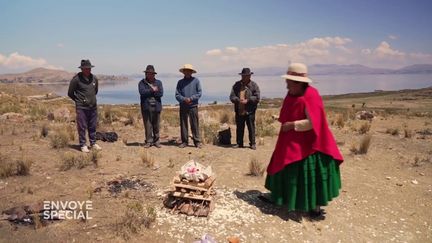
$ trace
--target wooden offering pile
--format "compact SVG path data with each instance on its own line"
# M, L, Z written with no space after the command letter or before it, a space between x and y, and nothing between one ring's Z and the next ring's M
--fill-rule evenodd
M213 196L214 194L213 187L215 180L214 176L209 177L204 181L194 182L196 181L190 181L183 179L179 176L175 176L172 182L173 190L169 194L165 202L165 206L172 209L171 211L174 213L182 213L190 216L207 217L214 208L214 203Z

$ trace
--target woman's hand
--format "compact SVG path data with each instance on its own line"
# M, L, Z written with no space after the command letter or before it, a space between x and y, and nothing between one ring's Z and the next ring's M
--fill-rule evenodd
M281 130L282 132L286 132L290 130L294 129L294 122L286 122L281 125Z

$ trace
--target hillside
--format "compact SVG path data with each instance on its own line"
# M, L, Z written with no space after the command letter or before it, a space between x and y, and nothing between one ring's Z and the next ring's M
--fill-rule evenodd
M66 83L70 81L76 73L69 72L61 70L57 70L44 68L36 68L29 71L22 73L8 74L4 74L0 75L0 83ZM111 81L116 80L126 80L130 79L126 76L118 76L112 75L96 74L100 81L104 81L109 80Z

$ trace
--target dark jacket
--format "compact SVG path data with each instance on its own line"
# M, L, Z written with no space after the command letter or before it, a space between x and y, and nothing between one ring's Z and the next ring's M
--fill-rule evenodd
M68 95L75 103L77 108L84 109L97 109L97 103L96 96L98 92L98 79L92 73L87 81L83 76L81 71L71 79L68 91Z
M202 95L202 91L199 79L193 77L189 79L184 78L178 81L175 94L176 100L180 103L180 107L183 108L190 108L195 107L198 105L198 101ZM187 105L184 101L186 98L190 98L192 100L191 104Z
M141 107L142 110L150 110L158 112L161 112L162 108L162 105L161 98L163 95L163 86L161 81L156 79L153 84L157 86L159 91L155 92L154 92L151 87L149 82L144 79L143 79L139 82L138 87L140 95Z
M245 97L248 101L246 105L245 104L245 109L247 114L254 113L260 100L260 91L258 86L255 82L251 80L246 86L245 93ZM242 84L242 80L236 82L233 86L231 91L230 98L231 102L234 103L234 108L236 113L240 112L239 111L240 96L240 92Z

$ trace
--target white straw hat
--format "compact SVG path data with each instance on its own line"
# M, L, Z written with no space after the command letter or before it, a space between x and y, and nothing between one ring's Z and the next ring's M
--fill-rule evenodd
M196 71L193 66L192 64L184 64L182 68L179 69L180 72L183 73L183 70L188 69L188 70L192 70L194 74L195 72L196 74Z
M285 79L287 79L300 82L311 83L312 81L311 79L307 77L307 67L305 64L301 63L293 63L289 65L288 70L286 75L282 75L281 77Z

